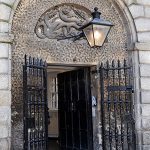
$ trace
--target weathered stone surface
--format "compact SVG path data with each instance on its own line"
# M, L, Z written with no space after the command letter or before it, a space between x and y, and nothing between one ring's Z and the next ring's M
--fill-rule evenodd
M0 43L12 43L13 39L14 39L14 35L12 34L4 33L0 33Z
M0 138L6 138L10 136L9 133L9 129L7 125L0 124Z
M0 2L6 3L7 4L11 6L13 5L16 0L0 0Z
M136 0L137 2L137 3L145 5L150 5L150 1L148 0Z
M11 104L11 91L6 90L8 91L6 91L4 90L0 90L0 106L10 106Z
M148 18L137 18L136 20L135 18L135 22L136 28L138 32L141 31L150 31L150 19Z
M3 32L4 33L9 31L9 24L6 22L0 22L0 32Z
M150 83L150 78L146 77L142 77L141 80L141 89L144 90L150 90L150 84L147 83Z
M144 6L140 5L133 4L129 6L129 9L133 17L133 18L142 17L144 16Z
M144 104L141 106L141 110L142 116L148 117L150 113L150 104Z
M6 43L0 43L0 58L8 58L9 52L9 47L10 45Z
M150 116L148 117L142 118L142 128L145 130L150 130Z
M150 145L143 145L143 149L141 150L150 150Z
M137 43L139 42L135 43L135 49L137 50L144 51L142 50L146 51L150 51L150 43Z
M144 104L150 104L150 91L142 91L141 94L141 102Z
M3 20L8 21L10 17L11 8L6 5L5 6L2 2L0 5L0 19Z
M11 124L10 123L11 117L11 110L10 106L0 106L0 124L7 125Z
M10 140L8 139L0 139L0 150L9 150Z
M150 17L150 6L145 6L145 15L146 17Z
M134 3L135 5L136 1L137 0L124 0L124 2L128 5L129 5Z
M7 74L9 70L9 68L8 63L9 65L8 59L0 59L0 73L5 74Z
M142 42L145 43L143 42L148 43L150 42L150 32L139 32L138 35L138 41L140 42Z
M150 51L140 51L139 54L139 59L140 63L145 63L150 64Z
M9 76L8 75L0 74L0 89L5 90L3 89L8 89L9 87Z
M150 131L146 131L148 132L143 132L143 144L146 145L150 145Z
M140 75L143 77L150 77L150 64L141 64L140 67Z

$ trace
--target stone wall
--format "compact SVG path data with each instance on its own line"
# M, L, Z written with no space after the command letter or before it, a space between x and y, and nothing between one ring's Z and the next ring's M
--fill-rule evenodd
M128 20L133 32L133 39L135 46L134 51L132 51L133 55L132 57L134 61L135 81L135 101L136 123L136 128L138 132L138 138L137 140L139 145L139 149L148 150L150 149L150 118L149 114L150 104L150 63L150 0L115 0L122 9L127 16L129 20ZM5 150L10 149L11 125L11 66L11 44L13 39L13 35L11 33L11 26L13 15L20 0L0 0L0 134L0 149ZM137 29L135 34L134 26ZM137 39L135 38L137 34Z
M137 33L137 40L135 44L135 49L133 53L134 57L135 69L135 93L136 91L135 100L135 105L136 123L136 127L138 134L137 138L137 142L139 145L139 149L148 150L150 149L150 114L149 109L150 111L150 1L148 0L125 0L126 5L127 4L130 11L133 17Z

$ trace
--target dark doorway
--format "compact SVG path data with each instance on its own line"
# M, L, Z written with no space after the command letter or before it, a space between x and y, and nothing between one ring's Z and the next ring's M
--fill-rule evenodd
M61 150L92 150L93 148L93 141L92 122L91 99L90 78L90 68L86 67L88 68L84 68L76 70L66 72L58 74L58 95L59 125L59 146Z

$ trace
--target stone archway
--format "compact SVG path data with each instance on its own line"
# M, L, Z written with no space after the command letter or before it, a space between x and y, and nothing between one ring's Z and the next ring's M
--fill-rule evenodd
M11 26L13 19L14 13L17 12L16 8L20 5L17 5L21 3L20 0L15 0L17 1L12 0L12 1L5 2L7 1L2 2L3 10L7 15L4 15L4 17L1 22L3 27L5 23L5 28L2 28L2 32L4 33L0 35L1 37L0 39L2 44L1 44L3 49L7 51L11 51L10 44L12 43L13 37L11 30ZM119 7L119 9L123 9L118 12L122 12L124 13L120 15L122 16L122 15L127 19L124 19L128 22L126 22L129 26L129 33L131 37L129 38L133 39L129 41L133 41L130 43L132 43L131 50L133 47L133 45L132 44L135 43L137 39L136 40L136 35L133 18L131 16L130 12L128 8L123 1L119 0L116 0L117 4L118 5L114 4L115 8ZM10 53L8 58L6 55L1 57L3 58L1 59L6 58L7 61L8 59L8 63L4 64L8 67L11 57L13 60L13 56L12 58ZM7 110L7 108L10 110L10 103L6 104L4 104L4 106L7 105L7 107L5 110ZM9 70L8 76L8 80L12 79L11 78L10 73L12 72L10 71ZM14 110L13 117L16 115L17 117L18 113L15 111ZM10 94L11 87L8 88L10 89L6 88L8 90L7 93ZM18 137L18 148L21 142ZM132 4L132 2L130 3L126 2L127 6L128 5ZM10 119L8 122L8 126L10 126ZM133 54L133 58L138 56L136 55L136 53L134 56ZM5 20L8 20L9 23L5 22ZM7 96L8 100L9 101L10 101L10 97L8 98ZM10 128L7 129L10 131ZM7 136L10 137L10 134ZM16 133L20 131L18 129L18 131ZM8 83L6 82L5 82L6 84ZM13 107L12 110L13 112ZM9 115L8 118L10 117ZM84 3L83 5L85 5ZM4 19L4 23L3 21ZM112 7L113 9L113 6ZM9 66L10 68L10 65ZM5 94L6 96L6 93ZM13 134L12 135L13 137Z
M30 1L26 0L19 3L12 20L12 32L14 36L14 40L12 48L12 110L12 114L14 114L12 117L13 122L12 125L12 148L16 149L20 148L21 150L23 143L23 114L22 103L23 105L22 84L23 79L22 76L22 66L24 62L24 55L27 54L36 57L40 57L44 59L49 63L85 63L95 63L97 64L102 61L110 60L114 59L118 59L122 60L129 57L128 49L131 48L132 42L133 44L130 28L127 24L128 22L125 15L123 15L117 6L117 4L105 0L100 2L96 0L94 1L71 1L67 2L65 0L59 1L60 0L50 1ZM110 33L108 40L102 48L91 49L87 44L85 40L78 41L74 43L68 40L60 41L55 40L57 39L41 38L37 37L35 33L35 27L39 19L45 12L49 12L49 9L54 11L58 8L67 10L68 9L72 10L72 8L81 13L86 13L88 11L80 12L86 9L90 11L95 5L100 8L104 18L111 21L115 26ZM76 62L74 62L74 58L76 58Z

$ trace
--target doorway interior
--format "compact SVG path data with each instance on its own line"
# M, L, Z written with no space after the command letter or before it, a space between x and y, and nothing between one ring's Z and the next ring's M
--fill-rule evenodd
M48 141L49 150L69 149L71 150L75 149L78 150L82 149L85 150L89 150L93 149L93 141L92 118L91 103L90 78L90 69L91 65L82 65L64 64L66 65L58 64L48 64L47 73L47 82L48 104L50 120L50 123L48 127L48 135L49 143Z

